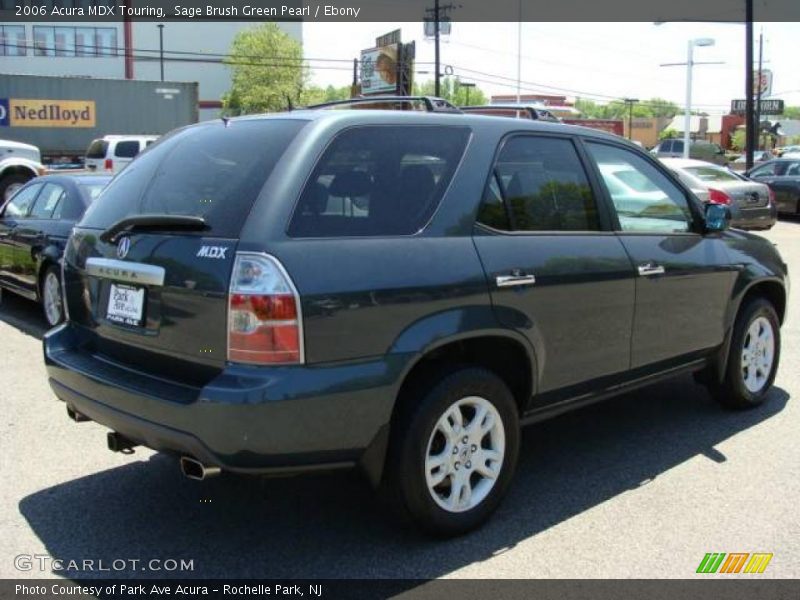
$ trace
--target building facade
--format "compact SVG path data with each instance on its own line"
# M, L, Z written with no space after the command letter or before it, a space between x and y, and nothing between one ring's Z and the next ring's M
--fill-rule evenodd
M257 26L256 22L208 21L169 21L162 24L151 21L128 21L121 22L0 22L0 73L57 76L112 78L158 81L162 79L161 43L162 35L164 54L163 68L165 81L193 81L199 84L199 119L204 120L218 117L221 106L221 97L230 87L230 69L221 62L229 51L234 37L239 31ZM279 23L283 30L302 44L302 22Z

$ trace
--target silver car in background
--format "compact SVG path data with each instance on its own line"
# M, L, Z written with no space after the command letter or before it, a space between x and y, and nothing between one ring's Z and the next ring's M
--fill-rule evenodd
M730 207L732 218L731 226L742 229L770 229L777 220L777 208L773 199L773 193L767 185L749 180L724 168L714 164L692 159L662 158L661 161L679 177L702 201L726 205Z

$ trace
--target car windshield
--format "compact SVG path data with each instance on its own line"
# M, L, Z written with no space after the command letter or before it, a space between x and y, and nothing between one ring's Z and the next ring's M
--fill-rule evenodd
M86 154L86 158L93 159L101 159L105 157L108 146L108 142L101 139L93 141L90 145L88 149Z
M700 166L696 167L689 167L685 168L685 171L704 182L721 182L740 181L736 176L724 169L716 168L709 166Z

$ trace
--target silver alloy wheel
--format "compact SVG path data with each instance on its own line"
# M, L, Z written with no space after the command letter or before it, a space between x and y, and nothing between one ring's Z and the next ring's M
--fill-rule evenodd
M488 495L495 484L503 466L506 445L504 428L500 414L491 402L481 397L471 396L460 399L452 404L438 420L430 436L425 457L425 476L429 492L436 503L446 511L455 513L467 511L479 505Z
M43 302L46 317L50 325L55 325L59 323L62 317L63 307L59 279L57 275L51 269L45 277L43 288Z
M17 191L25 185L25 183L11 183L6 189L4 193L4 202L11 198Z
M741 356L742 377L745 387L752 393L756 393L762 390L768 381L773 366L775 346L775 341L773 327L770 321L764 317L758 317L750 325L745 336Z

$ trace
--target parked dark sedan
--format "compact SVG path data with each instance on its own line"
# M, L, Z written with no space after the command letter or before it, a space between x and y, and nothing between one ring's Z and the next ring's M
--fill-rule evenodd
M0 288L4 288L42 303L45 316L51 327L64 319L60 275L60 265L65 243L74 224L80 219L91 202L96 198L111 179L108 175L73 174L69 175L52 175L35 178L23 187L0 208Z
M800 159L781 158L766 162L755 167L746 173L747 176L756 181L767 184L773 191L775 195L775 202L780 214L800 215Z

